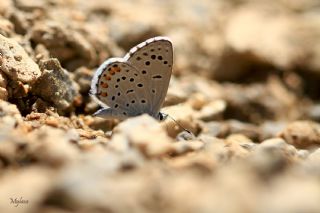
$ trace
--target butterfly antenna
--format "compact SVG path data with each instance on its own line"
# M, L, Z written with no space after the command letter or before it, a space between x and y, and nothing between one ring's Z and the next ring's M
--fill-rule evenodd
M194 135L190 132L192 131L190 131L182 126L182 125L171 116L169 114L165 114L166 116L170 118L181 128L185 131L192 135Z

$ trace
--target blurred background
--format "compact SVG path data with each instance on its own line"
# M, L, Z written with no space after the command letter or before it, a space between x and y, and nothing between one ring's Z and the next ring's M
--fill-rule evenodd
M231 212L256 212L260 213L279 212L320 212L320 124L320 0L314 0L121 0L0 0L0 212ZM167 36L172 40L174 48L174 60L173 73L163 111L170 114L183 126L193 132L195 136L183 134L182 129L171 121L159 124L146 116L122 122L91 117L100 106L88 96L92 77L97 67L110 57L123 57L130 48L154 36ZM11 198L18 203L18 208L11 204Z

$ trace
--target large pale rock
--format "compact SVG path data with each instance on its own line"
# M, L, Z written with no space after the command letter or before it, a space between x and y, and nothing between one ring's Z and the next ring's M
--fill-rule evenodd
M4 72L9 78L16 81L20 81L24 83L34 83L41 74L40 70L37 64L30 58L22 47L15 40L7 38L1 35L0 36L0 70Z
M147 115L143 115L135 118L128 119L120 124L114 131L114 135L110 143L110 144L118 149L125 150L132 146L136 147L147 156L161 156L171 152L175 149L172 144L172 140L166 133L166 132L156 120ZM122 147L124 148L119 148L119 146Z

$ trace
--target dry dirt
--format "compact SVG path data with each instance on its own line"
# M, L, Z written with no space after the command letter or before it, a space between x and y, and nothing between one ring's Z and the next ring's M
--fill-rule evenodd
M0 212L33 212L56 213L79 212L184 212L271 213L320 212L320 2L316 0L187 0L183 1L159 0L1 0L0 7ZM96 68L109 57L121 57L133 46L153 36L169 36L173 42L175 54L173 72L167 96L162 111L168 113L194 134L188 134L169 118L161 123L146 115L128 119L124 121L102 119L91 116L99 107L89 96L90 83Z

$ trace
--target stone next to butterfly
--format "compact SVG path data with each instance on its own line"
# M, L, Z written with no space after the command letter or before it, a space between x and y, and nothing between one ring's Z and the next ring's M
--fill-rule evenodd
M154 37L139 44L134 47L122 58L111 58L107 60L98 68L93 77L90 92L92 96L103 108L99 110L93 115L108 119L113 118L123 119L144 114L148 114L158 120L163 120L166 116L166 114L161 113L160 110L166 96L172 72L173 58L173 48L172 43L168 37Z

